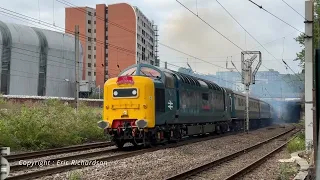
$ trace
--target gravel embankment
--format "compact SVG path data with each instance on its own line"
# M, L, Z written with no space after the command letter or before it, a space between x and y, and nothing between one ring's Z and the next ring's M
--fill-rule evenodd
M100 151L112 149L116 149L116 146L108 146L110 147L96 148L88 150L77 151L73 152L59 154L53 155L45 156L38 158L30 159L20 160L23 161L33 161L31 162L39 161L43 161L45 160L58 158L63 157L71 156L81 154L87 153ZM19 161L13 161L15 162L11 162L10 165L15 165L19 164Z
M88 167L81 169L40 178L41 179L68 179L69 175L75 173L80 174L81 178L86 179L104 179L108 178L115 179L164 179L181 172L191 169L222 157L223 156L252 145L274 136L292 127L291 125L284 129L282 128L268 129L266 128L250 132L249 134L244 134L232 135L215 139L174 148L160 150L120 160L109 162L105 165L99 165Z
M19 175L25 173L51 168L53 167L65 165L64 161L60 161L56 160L57 161L51 161L50 159L62 158L63 157L89 153L100 151L107 150L115 149L117 147L113 146L109 147L101 148L97 148L89 150L67 153L55 155L47 156L41 158L33 159L29 159L18 161L17 161L10 163L11 166L21 164L25 165L29 162L29 167L32 166L34 167L30 168L29 168L22 171L11 171L9 175L10 176L14 176ZM105 157L110 156L118 155L124 152L109 151L108 154L104 154ZM80 160L86 160L90 158L88 158L83 158ZM72 160L67 160L68 163L71 163ZM79 158L78 159L74 159L74 160L78 160Z
M244 176L241 180L263 179L270 180L276 180L280 178L285 179L287 173L285 172L297 172L298 168L297 164L295 163L279 162L280 159L287 159L291 158L290 153L289 154L285 148L283 150L271 157L264 163L255 169ZM295 173L292 175L294 176L297 174Z
M263 156L271 152L282 144L286 142L284 141L279 141L279 139L287 138L289 139L292 135L291 133L274 140L273 140L266 144L258 148L248 152L234 159L220 165L198 174L194 177L192 177L193 180L208 179L225 179L236 172L247 166L251 164L262 157Z

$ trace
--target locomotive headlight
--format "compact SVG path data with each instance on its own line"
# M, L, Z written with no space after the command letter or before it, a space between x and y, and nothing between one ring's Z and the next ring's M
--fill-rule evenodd
M136 89L135 91L134 89L132 92L132 95L136 95L137 93Z
M109 127L109 123L105 121L101 120L103 121L99 121L98 123L98 127L101 127L99 128L105 129Z
M142 119L135 121L135 125L139 128L141 129L146 127L147 125L147 121Z
M115 97L116 96L118 95L118 91L114 91L113 93Z

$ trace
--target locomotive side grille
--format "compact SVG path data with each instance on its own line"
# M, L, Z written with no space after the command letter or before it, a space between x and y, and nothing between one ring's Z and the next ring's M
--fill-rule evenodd
M155 91L155 108L157 112L165 112L165 93L164 89L162 89L156 88Z

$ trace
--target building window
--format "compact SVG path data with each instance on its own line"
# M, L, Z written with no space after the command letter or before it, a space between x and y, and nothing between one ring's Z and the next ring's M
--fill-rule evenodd
M108 40L108 36L106 36L106 40Z
M96 63L94 63L94 67L96 67Z
M106 45L106 49L108 49L108 45Z
M88 59L91 59L91 55L89 53L88 55Z
M94 29L94 33L96 33L96 29Z
M96 16L96 12L94 12L94 16Z
M88 46L88 50L91 50L91 46Z
M88 37L88 41L91 41L91 37Z
M96 38L94 38L94 42L96 42Z
M88 76L91 76L91 72L89 70L88 72Z
M88 33L91 33L91 29L88 29Z
M94 50L96 50L96 46L94 46Z
M88 63L88 67L91 67L91 63Z
M88 14L90 16L93 14L89 11Z
M94 59L96 59L96 55L94 55Z
M91 20L88 20L88 24L91 24Z
M108 57L108 54L106 54L106 57Z
M94 76L96 76L96 72L94 72Z
M96 21L94 21L94 24L96 24Z

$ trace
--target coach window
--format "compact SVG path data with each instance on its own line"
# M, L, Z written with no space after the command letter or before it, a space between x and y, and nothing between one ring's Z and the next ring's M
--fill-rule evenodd
M174 88L174 78L170 73L164 72L166 78L165 81L165 86L168 88Z

